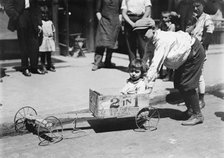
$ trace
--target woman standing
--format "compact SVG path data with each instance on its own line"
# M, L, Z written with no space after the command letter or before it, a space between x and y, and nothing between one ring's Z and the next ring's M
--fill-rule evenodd
M96 14L98 21L98 25L96 35L96 47L95 51L94 64L92 68L92 71L96 71L98 69L102 67L104 67L111 68L116 66L112 63L111 60L113 50L117 48L116 43L120 29L122 16L121 18L121 9L120 11L122 0L97 0L96 13ZM105 62L103 65L102 61L103 55L105 50L107 51L106 55Z

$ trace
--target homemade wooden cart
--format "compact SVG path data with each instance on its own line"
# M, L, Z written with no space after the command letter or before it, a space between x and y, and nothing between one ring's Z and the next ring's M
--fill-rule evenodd
M149 94L127 95L103 95L95 91L90 89L89 92L89 109L92 114L94 119L118 118L131 117L135 117L135 122L138 130L156 130L159 122L160 116L158 109L154 107L149 104ZM25 106L18 110L14 118L15 130L21 133L31 131L39 136L40 141L48 141L48 143L54 143L59 141L63 139L63 126L61 120L54 116L49 116L45 118L41 118L37 113L35 109L29 106ZM73 130L77 130L77 117L75 117L73 122L74 126Z

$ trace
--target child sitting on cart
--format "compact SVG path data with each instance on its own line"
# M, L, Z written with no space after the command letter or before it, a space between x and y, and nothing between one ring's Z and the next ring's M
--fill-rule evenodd
M127 81L126 85L122 88L121 93L121 94L126 95L137 94L141 94L150 93L149 89L147 89L146 84L144 77L145 72L143 63L141 59L136 59L132 61L129 66L129 73L130 77Z

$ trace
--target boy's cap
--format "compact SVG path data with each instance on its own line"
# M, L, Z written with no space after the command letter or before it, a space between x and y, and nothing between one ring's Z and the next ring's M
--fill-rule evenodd
M155 28L155 21L151 18L141 18L143 19L139 19L139 20L135 22L135 25L133 30L138 30L142 29Z

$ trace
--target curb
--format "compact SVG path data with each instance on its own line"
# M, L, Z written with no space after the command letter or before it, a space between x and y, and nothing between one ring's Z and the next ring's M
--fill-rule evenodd
M92 117L92 113L90 113L89 109L85 109L77 111L72 111L62 114L52 114L48 116L50 116L54 115L55 116L61 120L62 124L67 124L72 123L76 118L77 120L77 122L86 122L87 120L94 119L98 119L93 116ZM156 105L161 104L167 102L168 98L172 100L168 102L170 102L177 104L178 101L181 102L180 94L179 94L178 90L175 90L175 91L169 94L164 94L155 96L149 100L151 105ZM10 136L23 135L16 132L14 128L14 123L12 122L10 123L6 123L0 124L0 138L4 137L5 136ZM216 91L223 90L224 88L224 83L220 83L218 84L217 84L206 86L206 94L211 94ZM173 102L172 101L173 99Z

